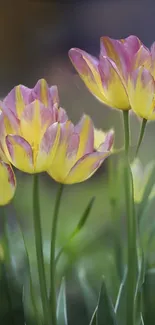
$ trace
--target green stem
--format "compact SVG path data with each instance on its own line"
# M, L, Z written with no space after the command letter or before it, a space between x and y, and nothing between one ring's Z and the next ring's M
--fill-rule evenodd
M53 218L52 223L51 242L50 264L50 294L49 301L51 312L52 325L56 325L57 324L56 311L56 297L55 278L55 254L56 238L57 230L58 218L60 203L62 195L63 189L63 184L60 184L59 187L57 194L54 210Z
M142 122L141 127L139 138L136 151L136 156L137 156L141 143L143 139L144 134L146 126L147 120L143 118Z
M123 111L124 127L124 133L125 149L126 156L128 156L129 152L130 139L129 124L129 115L128 111Z
M129 161L129 122L127 114L129 112L124 112L124 117L125 151L125 165L124 174L125 196L126 205L127 223L127 264L128 268L127 279L127 299L126 303L127 313L127 325L134 325L134 318L135 310L134 303L136 284L136 273L137 269L136 260L137 256L136 247L136 225L135 218L134 199L132 174Z
M7 268L10 267L11 267L11 258L9 240L8 235L7 222L6 218L5 207L1 207L2 219L3 229L4 247L4 260L1 265L3 269L5 285L6 289L6 293L7 297L8 305L10 313L10 316L12 324L14 324L13 308L12 299L11 289L9 285L8 273ZM5 264L6 262L6 266Z
M40 287L41 296L43 311L45 322L45 323L49 325L50 323L49 315L48 300L47 291L46 280L44 263L43 250L43 242L42 237L41 220L40 212L39 195L39 181L38 174L34 174L33 183L33 220L34 224L35 242L36 251L37 259L38 270Z

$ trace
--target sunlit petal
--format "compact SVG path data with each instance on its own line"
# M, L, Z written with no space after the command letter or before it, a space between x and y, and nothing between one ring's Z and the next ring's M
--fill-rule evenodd
M34 172L33 158L33 154L32 149L29 143L23 138L17 135L8 135L6 138L6 143L8 150L8 160L17 168L25 172L32 173Z
M64 183L69 184L82 182L87 179L91 177L99 167L104 160L104 159L108 157L110 153L108 152L101 153L97 152L96 152L95 153L89 154L81 158L75 165L71 170L65 180Z
M86 52L79 49L70 49L69 54L70 58L75 68L84 82L87 87L90 91L93 94L100 100L106 104L108 105L109 104L104 94L104 91L102 85L101 78L99 73L98 68L99 61L95 58L91 56L87 53Z
M120 75L119 74L117 67L114 65L110 59L106 57L102 57L99 64L99 69L104 89L105 95L107 99L109 102L113 103L114 107L119 108L123 110L127 110L131 108L130 107L128 96L125 88L124 83Z
M155 88L155 84L154 80L149 71L141 67L132 73L131 77L129 81L128 89L131 106L134 112L139 116L146 119L150 119L154 120L155 118L155 110L154 112L155 104L154 100Z
M94 130L92 121L89 116L85 115L84 115L80 121L75 127L75 133L78 133L80 138L79 146L77 154L77 160L79 159L86 154L92 152L94 144Z

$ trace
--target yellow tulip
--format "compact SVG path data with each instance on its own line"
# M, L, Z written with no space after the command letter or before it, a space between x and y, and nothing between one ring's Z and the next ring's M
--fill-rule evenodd
M105 133L102 140L97 142L97 149L94 139L94 129L93 124L91 120L88 116L84 115L80 122L75 126L69 121L60 125L60 132L59 141L54 155L50 166L48 170L49 175L58 182L65 184L70 184L82 182L87 179L91 177L100 166L105 159L110 155L110 150L113 144L114 138L114 134L113 130L109 131L105 137Z

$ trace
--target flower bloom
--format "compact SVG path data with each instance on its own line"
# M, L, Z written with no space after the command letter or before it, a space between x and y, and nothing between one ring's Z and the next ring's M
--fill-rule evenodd
M155 43L152 44L150 51L148 48L147 51L149 54L146 61L135 70L131 73L128 84L128 93L130 102L132 109L138 116L147 120L155 120Z
M84 115L80 122L75 126L69 121L60 124L60 134L58 143L50 166L47 171L50 176L58 182L66 184L70 184L77 183L81 182L91 177L100 166L103 161L110 155L110 150L113 144L114 138L114 131L110 130L106 135L103 135L103 138L100 142L97 136L95 139L94 132L95 134L93 124L91 120L88 116Z
M52 158L57 142L57 138L59 130L59 122L63 123L68 119L65 110L59 107L58 94L56 86L49 88L45 80L43 79L37 82L36 86L32 89L26 87L22 85L16 86L7 96L1 104L2 113L0 116L0 137L1 135L3 149L10 163L20 170L29 173L35 173L45 171L48 165L48 161ZM46 152L48 146L48 156ZM45 149L45 141L46 143L46 150Z
M16 181L15 176L13 170L11 166L7 160L1 147L1 144L0 146L0 206L2 206L7 204L10 202L14 195L16 187Z
M130 36L125 39L115 40L108 37L101 37L100 44L100 52L99 59L96 58L84 51L76 48L72 48L69 52L69 56L75 68L91 93L98 99L105 104L109 106L117 108L123 110L128 110L131 108L128 96L128 80L130 73L141 65L145 63L149 55L149 51L141 42L136 36Z

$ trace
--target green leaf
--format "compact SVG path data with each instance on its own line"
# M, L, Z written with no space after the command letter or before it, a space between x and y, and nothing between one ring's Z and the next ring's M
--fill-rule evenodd
M149 200L149 196L154 185L155 181L155 166L153 166L151 170L151 172L148 178L145 188L141 202L139 205L137 213L137 220L141 220L140 219L143 214L144 209L145 210Z
M76 227L71 234L68 240L67 241L67 242L59 251L56 257L55 263L57 264L59 260L60 257L64 251L67 246L69 246L70 243L73 239L74 238L78 235L81 229L82 229L86 222L89 216L95 200L95 197L93 197L88 204L78 223Z
M142 315L141 316L140 324L138 325L144 325L144 321Z
M116 317L113 305L110 297L109 296L104 279L103 280L100 293L98 305L97 312L97 325L115 325L117 324Z
M119 325L123 325L126 324L126 299L127 281L127 270L125 270L123 279L120 286L116 302L115 306L115 310L117 321Z
M92 288L89 284L86 274L84 269L80 268L82 269L79 269L78 274L79 283L84 297L85 302L88 312L89 315L93 314L92 313L92 309L93 311L97 303L97 299L95 293Z
M96 325L97 323L97 307L96 307L93 314L89 325Z
M141 262L139 267L139 271L137 284L135 296L135 305L136 323L137 325L141 325L142 323L142 290L144 282L145 277L145 273L146 265L143 252L142 251Z
M57 324L60 325L68 325L67 314L66 296L65 282L64 278L63 277L61 284L58 298L57 307Z

